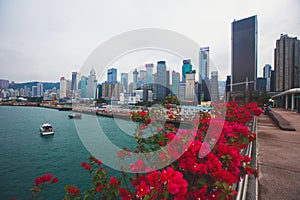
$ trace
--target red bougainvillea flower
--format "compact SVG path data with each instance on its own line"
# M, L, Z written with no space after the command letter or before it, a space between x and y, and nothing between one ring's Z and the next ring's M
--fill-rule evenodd
M108 183L112 186L118 186L118 179L113 176L110 178L110 183Z
M101 184L96 188L96 192L98 192L98 193L102 191L103 187L103 184Z
M135 173L138 173L146 169L146 166L143 160L139 159L133 164L130 164L130 166L131 170Z
M37 177L34 182L34 185L37 186L46 182L50 182L48 181L53 180L51 182L51 184L58 182L58 178L55 178L52 180L52 176L53 178L52 174L46 174L40 177Z
M86 162L82 162L81 165L82 167L89 171L90 171L91 166L87 163Z
M122 200L132 200L133 198L133 194L125 189L126 188L119 188L119 193L122 198Z
M145 110L142 110L140 113L141 116L144 117L148 114L147 113Z
M76 186L70 186L68 189L68 194L72 194L77 195L81 192L80 191Z
M55 178L51 181L51 184L57 183L59 180L57 177Z
M98 166L102 165L102 162L100 160L96 159L95 160L95 164L96 162Z
M136 190L137 194L139 197L143 197L148 194L150 190L149 187L145 181L141 181L139 185L137 187L136 185Z

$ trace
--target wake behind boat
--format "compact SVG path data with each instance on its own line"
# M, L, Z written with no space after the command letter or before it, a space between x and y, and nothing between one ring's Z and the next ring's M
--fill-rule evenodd
M41 123L40 130L40 134L43 136L49 135L53 135L54 134L54 130L51 124L49 123L43 123L42 125Z

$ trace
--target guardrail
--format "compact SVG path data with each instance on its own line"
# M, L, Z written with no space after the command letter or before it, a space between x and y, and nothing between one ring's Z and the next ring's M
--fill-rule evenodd
M245 200L247 196L248 185L249 181L249 176L246 174L244 178L238 183L236 187L237 193L236 200ZM254 144L257 141L254 141L250 143L243 153L244 156L248 155L249 157L253 159L252 156L252 151ZM257 134L257 119L255 116L252 122L252 126L250 127L251 131ZM256 200L257 198L257 179L255 183L256 184L255 189L255 193L254 195ZM257 167L256 157L255 160L255 167ZM252 198L248 198L246 199L250 199Z

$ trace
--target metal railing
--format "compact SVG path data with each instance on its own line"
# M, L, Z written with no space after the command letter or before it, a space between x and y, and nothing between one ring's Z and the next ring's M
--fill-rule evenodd
M244 178L242 178L240 182L236 185L237 191L237 193L236 200L245 200L247 196L248 184L249 176L246 174ZM253 143L256 141L252 141L247 147L243 153L243 156L249 156L251 159L252 157L252 153ZM252 123L252 126L250 127L251 131L257 134L257 120L255 116ZM257 199L257 182L254 184L256 184L255 199ZM255 160L255 167L257 167L256 164L256 157Z

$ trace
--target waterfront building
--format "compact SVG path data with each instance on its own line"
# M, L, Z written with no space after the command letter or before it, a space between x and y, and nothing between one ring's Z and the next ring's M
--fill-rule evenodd
M116 82L112 83L104 82L106 83L102 83L102 96L108 98L112 100L119 100L120 98L120 94L123 93L123 87L121 83L120 82Z
M139 73L136 68L133 72L133 90L136 90L138 87L138 75Z
M179 87L180 77L180 73L175 71L173 71L172 74L172 95L176 95L174 96L178 97Z
M148 85L152 85L154 81L153 78L153 63L148 63L150 64L145 64L146 72L146 84Z
M37 96L39 97L43 97L43 83L39 83L41 82L37 83Z
M107 75L107 82L110 83L117 82L117 69L115 68L110 68L109 70L108 68Z
M68 98L67 97L67 79L65 77L61 77L60 80L60 99Z
M257 79L257 85L256 83L257 87L256 90L259 92L266 91L267 83L267 78L259 77Z
M185 100L190 102L194 102L195 100L195 77L196 71L194 70L189 70L191 71L185 73L186 77L185 79L186 79L185 83L186 81L185 90Z
M147 74L146 70L140 70L139 75L139 80L140 84L138 85L142 86L140 85L145 85L146 83L146 78Z
M102 86L103 85L99 84L97 86L97 99L100 99L102 96Z
M77 72L72 72L71 89L73 91L78 89L77 84Z
M81 79L80 83L81 93L81 98L87 98L87 82L88 78L86 76L82 76Z
M37 97L37 86L32 86L32 97Z
M250 17L232 22L232 27L231 62L231 70L232 92L238 95L242 98L244 98L250 94L251 97L256 88L257 66L257 15ZM248 84L245 83L248 79Z
M271 83L271 74L272 68L270 64L266 64L263 69L263 78L266 78L266 91L270 91Z
M201 47L199 53L199 63L198 76L199 83L201 83L203 79L208 78L209 78L209 47Z
M157 64L157 80L156 78L157 83L156 88L157 86L157 90L156 99L159 101L163 101L167 94L166 85L167 79L166 62L167 61L158 61Z
M179 82L178 87L178 94L177 98L180 102L184 102L185 100L185 87L186 83L184 82Z
M206 78L202 80L201 89L201 102L204 102L211 101L210 90L209 92L210 88L210 82L207 76Z
M270 86L270 90L271 92L275 92L275 70L272 70L271 73Z
M170 72L168 69L166 72L166 95L172 94L171 93L170 78Z
M123 91L126 93L128 93L128 73L121 73L121 83L123 87Z
M183 60L182 71L182 82L185 82L186 77L186 73L191 71L192 69L191 60L189 59L185 60Z
M290 37L286 35L281 34L280 38L276 42L276 47L274 51L274 55L275 85L275 91L280 92L288 90L294 88L300 88L300 40L295 37Z
M226 101L229 101L229 94L231 91L231 77L229 74L226 79L225 93L226 97Z
M87 84L87 98L94 100L96 99L96 92L97 84L96 73L94 69L95 68L92 68L88 77Z
M9 86L9 80L0 79L0 89L2 89L6 90Z
M210 92L211 100L212 102L216 102L218 101L220 97L219 92L219 86L218 75L218 71L212 71L211 73L210 88Z

